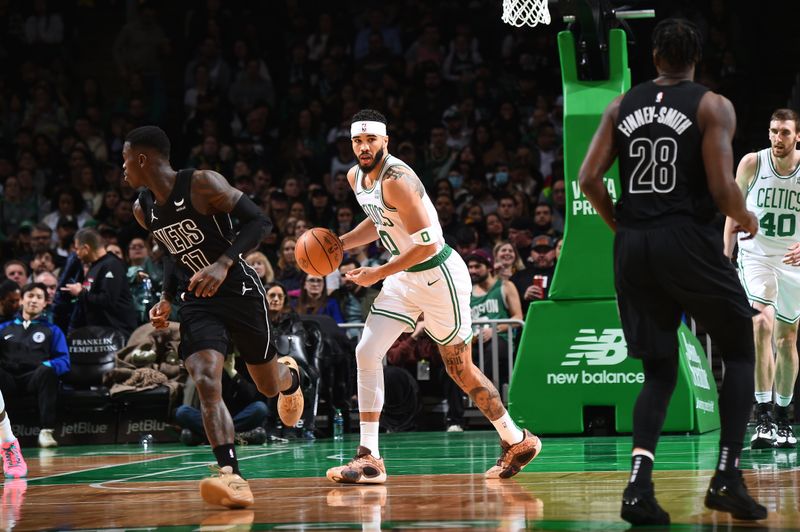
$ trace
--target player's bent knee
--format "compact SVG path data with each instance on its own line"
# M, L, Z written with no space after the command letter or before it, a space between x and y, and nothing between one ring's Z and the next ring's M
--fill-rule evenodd
M362 340L357 345L355 354L357 362L357 366L359 369L372 370L382 367L381 355L383 354L378 346L372 346L370 342Z
M221 382L211 374L203 373L192 376L200 396L201 400L212 400L216 397L221 397Z
M773 321L772 317L768 314L763 311L753 317L753 321L754 329L760 334L767 335L771 335L773 331Z

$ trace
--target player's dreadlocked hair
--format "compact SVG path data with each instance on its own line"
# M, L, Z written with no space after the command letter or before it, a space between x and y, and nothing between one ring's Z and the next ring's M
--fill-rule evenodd
M142 146L152 148L169 160L171 147L170 142L165 132L160 128L156 126L143 126L132 130L127 135L125 140L131 144L131 147Z
M379 122L385 124L387 123L386 117L381 113L375 110L371 109L362 109L355 114L352 118L351 123L359 122L364 121L370 121Z
M653 46L657 55L674 68L688 67L698 62L701 58L702 44L700 33L693 23L685 19L669 18L658 23L653 32Z

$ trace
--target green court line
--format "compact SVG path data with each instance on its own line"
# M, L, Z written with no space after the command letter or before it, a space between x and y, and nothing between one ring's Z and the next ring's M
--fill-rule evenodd
M119 478L102 482L92 483L90 487L101 488L109 488L108 484L136 481L142 482L145 477L166 476L170 481L176 473L198 468L203 468L208 477L208 467L212 462L207 463L197 463L172 469L141 474L125 478ZM281 450L274 450L269 452L248 456L237 456L240 463L249 460L275 455L282 453L290 452L289 448ZM148 478L148 482L155 480Z
M489 431L469 431L461 433L425 432L381 434L381 450L390 476L430 474L434 471L439 474L481 474L494 463L500 451L496 434ZM205 465L213 463L213 454L208 446L190 448L177 444L156 444L151 451L155 454L170 454L149 459L138 445L121 445L82 447L60 447L52 457L65 457L129 451L131 455L141 454L142 459L129 463L84 468L49 476L29 479L29 485L102 484L134 483L163 480L178 481L196 481L209 475ZM352 457L358 444L358 435L347 434L344 442L321 439L310 443L304 442L238 447L237 451L244 475L249 478L322 478L329 467L344 463ZM630 464L630 436L604 437L544 437L542 454L522 473L555 472L628 471ZM670 471L709 471L715 468L717 457L718 432L699 435L665 435L659 443L655 470ZM742 469L788 469L798 466L797 451L745 451L742 456ZM26 458L37 459L37 449L27 449Z

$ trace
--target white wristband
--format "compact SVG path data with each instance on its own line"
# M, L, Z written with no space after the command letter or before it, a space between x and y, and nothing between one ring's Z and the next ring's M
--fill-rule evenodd
M414 244L421 245L431 245L437 243L440 237L439 232L433 227L427 227L422 229L411 235L411 239Z

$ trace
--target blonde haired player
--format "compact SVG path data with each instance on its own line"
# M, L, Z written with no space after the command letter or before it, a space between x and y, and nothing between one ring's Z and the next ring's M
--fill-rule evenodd
M383 358L390 347L403 331L414 330L419 315L424 312L426 333L437 343L448 374L469 395L495 427L501 438L502 453L496 464L486 472L486 478L508 478L516 474L539 453L541 446L539 438L520 428L512 421L491 381L473 364L471 356L471 312L469 304L472 287L467 267L461 257L444 243L436 211L418 177L403 161L389 154L385 117L377 111L366 109L354 114L351 125L352 147L359 163L348 171L347 177L359 203L368 217L354 229L340 237L345 251L380 239L393 258L382 266L357 268L346 274L349 279L362 286L369 286L383 279L383 287L373 304L361 339L356 349L358 396L360 419L360 444L355 458L345 465L328 469L327 476L330 480L343 483L384 483L387 476L378 443L379 418L384 399Z
M755 376L755 390L757 425L751 440L751 448L795 448L797 444L788 413L798 369L797 333L800 316L800 270L794 267L800 265L800 239L798 215L800 211L800 152L795 148L800 139L799 116L792 109L778 109L771 115L769 129L770 147L744 156L737 169L736 181L746 198L746 208L755 213L761 229L752 239L739 236L739 276L751 304L759 313L753 319L756 353ZM724 253L731 258L734 245L735 223L728 217L724 234ZM774 423L772 397L774 383L776 399ZM773 353L773 337L777 348L777 362Z

